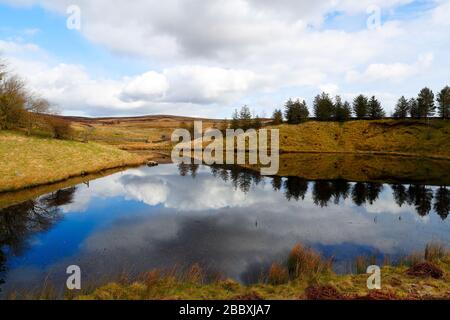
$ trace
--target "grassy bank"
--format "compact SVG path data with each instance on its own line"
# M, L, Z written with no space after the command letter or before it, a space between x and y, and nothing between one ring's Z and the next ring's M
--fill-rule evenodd
M211 281L199 266L195 265L181 274L173 270L165 272L154 270L144 275L135 281L130 281L123 277L118 282L112 282L98 288L88 289L81 293L67 293L65 299L98 300L157 300L161 299L204 300L215 299L224 300L325 299L430 299L450 299L450 252L440 244L429 244L424 252L401 258L394 267L386 256L381 269L381 290L371 290L367 289L367 280L366 267L374 263L369 257L360 257L355 260L355 274L337 275L332 270L332 261L324 260L317 252L299 245L295 246L285 261L279 264L274 263L257 284L246 286L233 280L220 278ZM21 295L14 292L9 298L48 299L55 299L51 287L47 287L37 294Z
M309 153L288 153L280 155L278 176L286 177L293 176L303 178L309 180L328 180L343 179L348 181L361 182L396 183L415 183L431 185L450 185L450 160L443 160L428 158L408 157L385 155L351 154ZM247 165L245 167L259 171L259 165Z
M415 155L425 157L450 158L450 121L434 119L428 122L421 120L395 120L351 121L342 123L334 122L323 122L311 121L298 125L284 125L273 127L280 129L280 149L285 152L333 152L342 153L366 152L385 153L400 155Z
M30 137L20 133L8 131L0 131L0 192L11 191L61 181L69 178L98 172L102 170L126 166L137 165L143 163L143 158L110 146L101 145L96 143L84 143L73 141L66 141L47 138Z

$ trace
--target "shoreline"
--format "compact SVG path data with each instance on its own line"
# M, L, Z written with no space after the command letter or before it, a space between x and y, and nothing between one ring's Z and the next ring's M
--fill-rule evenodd
M71 173L63 177L30 184L18 187L7 189L0 189L0 208L4 207L1 200L2 197L8 198L16 193L31 191L30 193L37 196L44 193L38 191L32 192L35 189L42 189L52 191L56 190L58 185L61 189L67 187L86 181L90 181L131 168L135 168L144 165L150 160L157 160L161 157L166 159L163 163L167 163L167 152L152 150L147 150L149 154L124 163L119 165L114 164L110 165L106 165L99 168L87 169L82 172L75 173ZM280 155L326 155L375 156L402 157L419 160L423 159L445 161L450 161L450 157L434 156L425 156L414 154L401 153L383 152L362 152L342 151L338 152L332 151L328 152L318 151L286 151L280 150ZM251 168L243 166L243 168L252 170Z

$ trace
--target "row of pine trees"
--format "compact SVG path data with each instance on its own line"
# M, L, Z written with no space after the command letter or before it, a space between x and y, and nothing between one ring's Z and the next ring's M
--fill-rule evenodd
M386 117L386 113L378 99L374 96L369 98L364 95L357 95L351 104L347 101L343 101L341 97L337 95L333 100L328 93L323 93L314 97L313 108L313 114L316 119L322 121L345 121L353 118L360 119L381 119ZM416 98L412 98L408 99L403 96L399 99L392 115L393 118L404 119L409 117L417 119L424 119L435 116L437 108L437 113L440 118L446 119L450 119L450 87L446 86L437 94L436 99L432 90L428 88L423 88ZM276 109L273 114L272 119L274 124L280 124L284 122L291 124L297 124L308 119L310 115L308 107L305 101L295 100L289 99L284 106L284 114L281 109Z

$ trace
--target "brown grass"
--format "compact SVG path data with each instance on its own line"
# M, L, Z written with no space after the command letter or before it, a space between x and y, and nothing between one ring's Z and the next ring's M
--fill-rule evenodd
M300 244L296 244L293 248L290 253L287 262L287 267L291 278L315 277L323 273L331 271L331 261L324 261L319 253L313 250L305 247Z
M58 182L69 178L98 172L102 170L120 167L142 164L144 160L140 157L115 148L94 143L84 143L73 141L58 140L49 138L29 137L19 133L1 131L0 136L0 192L11 191L46 184Z
M271 267L268 274L267 278L268 278L267 282L270 284L274 285L278 285L286 283L289 281L289 273L286 267L281 266L278 264L274 263Z
M424 262L416 264L406 271L406 274L411 276L420 277L431 277L435 279L440 279L442 278L444 274L442 270L436 266L429 262Z
M433 119L428 126L426 122L418 120L399 121L397 120L351 121L343 123L310 121L299 125L282 125L277 127L280 131L280 142L282 150L288 152L374 152L409 155L415 155L425 157L433 156L450 158L450 121Z
M341 300L345 299L345 296L341 293L334 287L330 285L313 285L306 288L305 293L307 299L310 300Z

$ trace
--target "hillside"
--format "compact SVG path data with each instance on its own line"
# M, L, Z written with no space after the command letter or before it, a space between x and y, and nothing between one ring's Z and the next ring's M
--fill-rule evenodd
M27 136L21 133L5 131L0 131L0 192L8 191L61 181L73 177L128 165L135 165L143 163L143 158L115 148L95 143L83 143L79 142Z
M423 157L435 157L450 158L450 121L433 119L429 123L425 121L407 120L351 121L343 123L310 121L299 125L283 125L274 127L280 129L280 149L284 152L370 152L415 155Z

